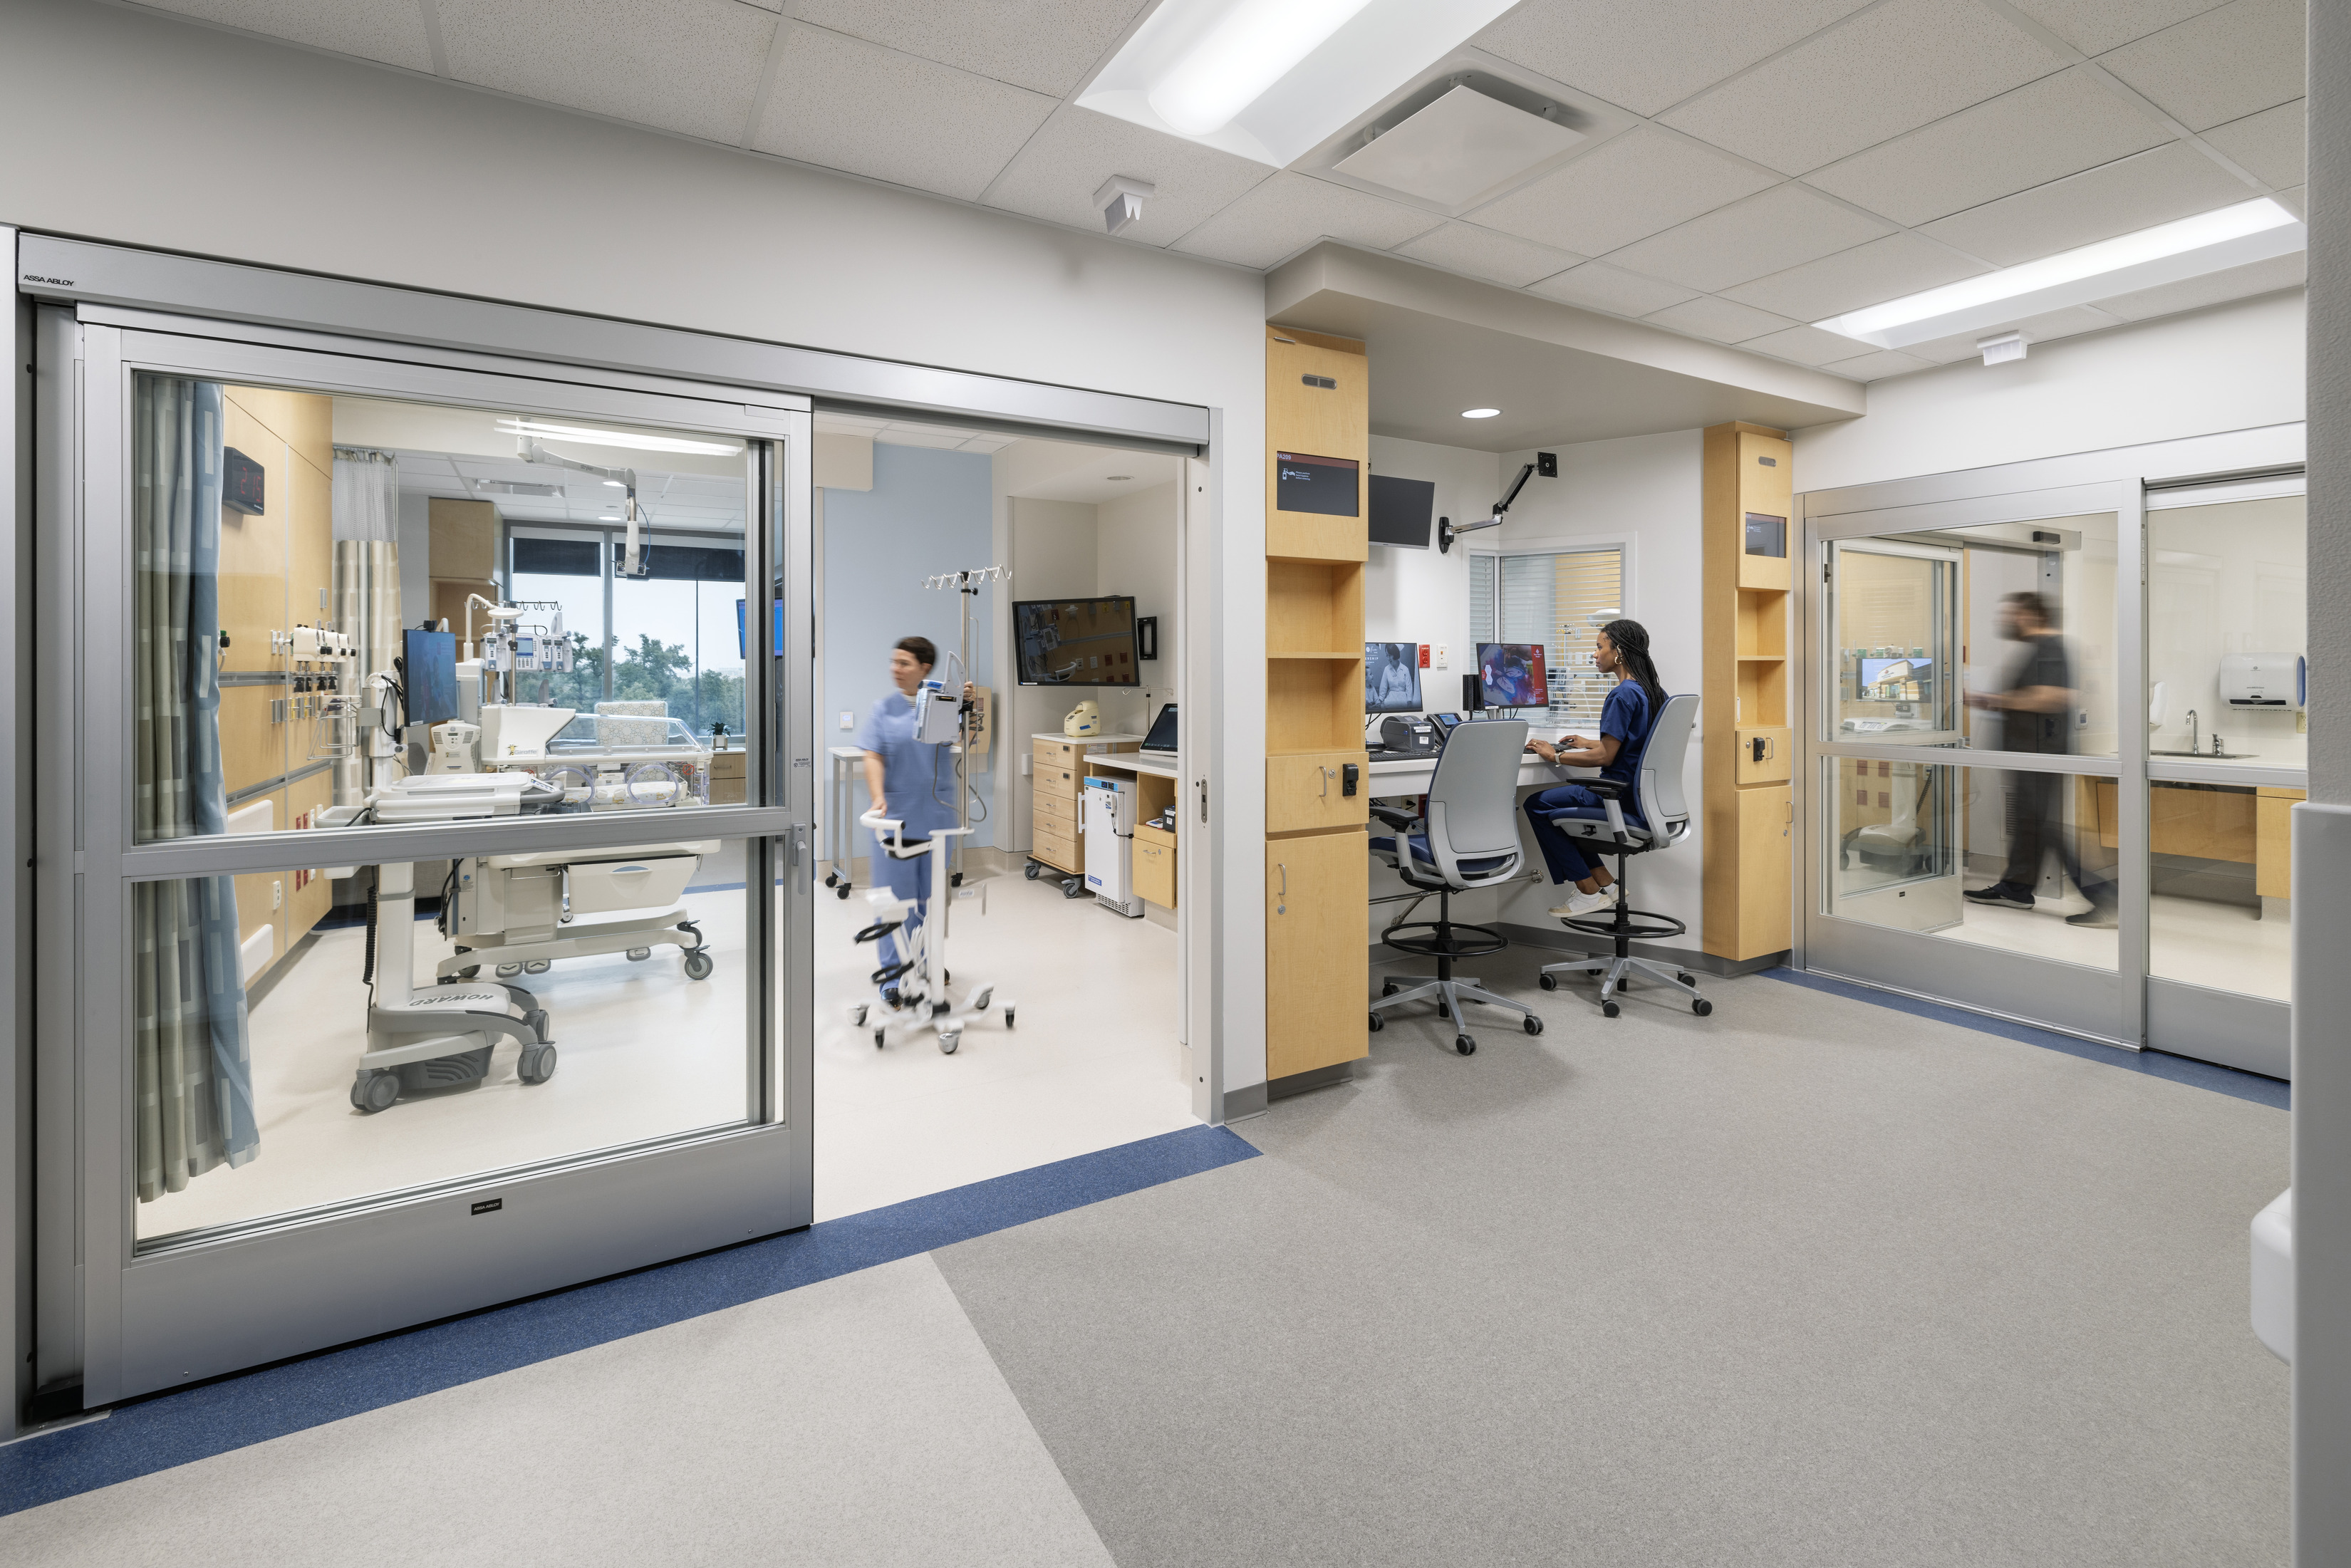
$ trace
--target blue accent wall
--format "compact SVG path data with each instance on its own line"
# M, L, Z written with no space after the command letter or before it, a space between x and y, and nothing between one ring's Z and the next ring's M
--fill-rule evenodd
M986 454L878 444L872 449L872 489L866 491L827 489L824 493L824 683L819 721L820 743L826 747L853 744L854 734L839 729L839 714L847 709L862 721L871 704L889 690L888 651L904 635L923 634L939 646L941 678L959 643L959 611L954 592L924 589L924 578L947 571L992 564L992 458ZM973 603L971 680L994 688L992 615L985 591ZM976 820L988 800L989 775L975 768L968 781L981 792L969 844L993 846L995 823ZM993 761L1006 755L1000 725ZM870 852L870 836L860 831L861 852ZM862 787L856 810L865 810Z

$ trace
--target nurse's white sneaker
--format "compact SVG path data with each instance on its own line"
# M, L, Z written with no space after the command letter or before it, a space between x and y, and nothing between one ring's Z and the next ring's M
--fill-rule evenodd
M1585 915L1612 905L1614 901L1607 889L1588 893L1573 893L1566 902L1547 911L1554 917L1567 918Z

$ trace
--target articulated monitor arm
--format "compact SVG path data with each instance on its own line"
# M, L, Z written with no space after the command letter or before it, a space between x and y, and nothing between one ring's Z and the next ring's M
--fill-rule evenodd
M624 489L627 527L622 576L637 577L643 575L641 560L640 528L643 518L638 501L638 486L636 470L594 465L549 452L538 438L525 435L517 437L518 456L527 463L557 466L619 484Z
M1455 526L1446 517L1439 520L1439 553L1447 553L1455 538L1467 533L1500 526L1506 519L1506 515L1530 477L1539 474L1548 478L1558 476L1556 454L1545 452L1537 454L1536 461L1524 465L1504 497L1494 505L1490 516L1481 520Z

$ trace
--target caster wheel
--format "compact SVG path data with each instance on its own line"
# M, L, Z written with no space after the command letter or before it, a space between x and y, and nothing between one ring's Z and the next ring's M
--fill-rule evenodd
M869 1009L868 1004L859 1004L852 1009L852 1020L855 1027L862 1028L866 1023Z
M1529 1014L1523 1020L1524 1032L1531 1036L1540 1036L1543 1031L1542 1019Z
M955 1054L959 1045L959 1032L956 1033L941 1033L938 1038L939 1049L943 1054L951 1055Z
M877 1051L883 1049L884 1042L885 1030L880 1027L873 1030L873 1043Z
M643 962L650 958L652 950L650 946L641 946L628 949L625 956L630 962Z
M1391 997L1396 994L1400 988L1395 982L1385 982L1383 986L1382 994L1383 998Z
M480 967L476 965L471 965L461 968L455 972L456 977L466 980L471 980L476 977L480 971Z
M1004 1022L1008 1030L1013 1028L1015 1023L1015 1008L1008 1003L1003 1014Z
M1025 879L1032 882L1038 879L1040 872L1040 867L1039 863L1034 862L1030 862L1026 864L1023 873Z
M970 1008L973 1012L984 1012L992 1003L992 987L983 988L971 999Z
M544 974L549 972L551 967L551 959L538 959L526 962L523 966L524 972L531 974Z
M1474 1054L1477 1049L1476 1040L1467 1033L1458 1036L1455 1041L1455 1048L1458 1055L1466 1057Z
M1696 984L1693 978L1688 973L1679 973L1677 977L1680 984L1687 986Z
M1702 1017L1710 1015L1712 1009L1710 1001L1702 998L1693 998L1692 1009L1695 1015Z
M1539 988L1545 991L1556 991L1559 983L1557 977L1549 973L1539 974L1538 982Z
M548 1012L541 1009L532 1009L525 1013L523 1020L543 1044L548 1042L551 1032L551 1020Z
M1620 993L1632 988L1633 982L1629 976L1618 981L1615 988Z
M1384 1022L1383 1015L1374 1011L1368 1014L1368 1031L1373 1032L1381 1032L1384 1027Z
M687 951L683 961L684 972L689 979L697 981L708 977L715 968L715 963L706 953L697 949Z
M554 1075L557 1062L557 1051L555 1046L544 1044L525 1049L517 1063L517 1075L521 1082L527 1085L543 1084Z
M1062 892L1065 898L1073 900L1081 896L1084 891L1082 883L1075 878L1063 883Z
M829 872L824 880L824 885L830 888L841 885L840 874L836 872Z
M955 887L961 887L965 882L964 873L960 872L955 872L950 874L950 886Z
M389 1108L398 1099L400 1085L397 1072L366 1069L356 1076L350 1094L351 1104L364 1114L374 1114Z
M841 900L845 900L850 896L851 887L848 883L844 883L837 888L836 897Z
M1603 1017L1609 1019L1614 1019L1619 1016L1620 1010L1619 1005L1614 1000L1603 1002L1602 1007Z

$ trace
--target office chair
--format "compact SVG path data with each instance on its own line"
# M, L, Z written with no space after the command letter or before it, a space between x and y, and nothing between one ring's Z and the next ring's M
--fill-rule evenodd
M1651 727L1635 767L1635 798L1646 827L1626 822L1621 808L1627 788L1614 779L1578 779L1604 801L1604 821L1568 814L1553 815L1552 824L1572 837L1592 843L1616 858L1614 907L1606 916L1562 917L1562 924L1572 932L1612 938L1612 955L1544 966L1537 979L1542 990L1556 990L1560 973L1602 973L1601 1001L1604 1017L1618 1017L1616 996L1633 970L1667 981L1691 997L1693 1012L1705 1017L1712 1010L1690 975L1677 967L1630 956L1630 940L1671 937L1687 932L1686 922L1629 907L1625 865L1628 856L1668 850L1687 839L1692 819L1683 790L1684 763L1699 699L1694 695L1671 695Z
M1477 1049L1462 1009L1465 1002L1510 1009L1522 1014L1525 1033L1538 1035L1543 1025L1531 1009L1482 989L1474 977L1457 977L1455 960L1489 955L1508 946L1507 939L1492 928L1454 924L1449 917L1449 895L1507 882L1518 873L1523 859L1515 813L1516 789L1528 728L1524 720L1486 720L1458 724L1445 742L1420 817L1398 808L1373 805L1372 814L1393 831L1393 836L1370 840L1370 848L1422 895L1383 932L1382 942L1404 953L1436 959L1437 974L1390 977L1368 1015L1371 1031L1384 1029L1383 1010L1436 998L1440 1016L1456 1025L1456 1051L1466 1057ZM1408 918L1431 892L1440 898L1438 919L1416 923Z

